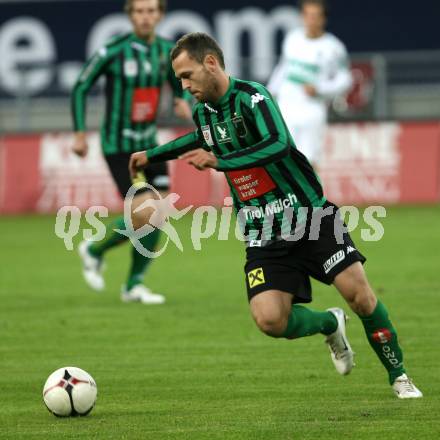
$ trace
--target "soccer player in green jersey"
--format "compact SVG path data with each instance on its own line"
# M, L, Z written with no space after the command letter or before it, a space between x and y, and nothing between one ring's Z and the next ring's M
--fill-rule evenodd
M415 398L423 396L406 374L396 331L383 304L377 299L370 286L363 268L365 258L356 248L341 220L336 206L326 200L319 179L303 154L298 151L275 102L266 88L259 84L230 77L225 73L223 55L216 42L206 34L194 33L180 38L171 54L173 69L185 88L199 101L192 111L197 130L173 141L146 151L134 153L130 160L130 172L134 175L139 170L159 162L180 157L199 169L213 168L225 172L238 215L245 224L244 234L247 239L246 281L251 312L258 327L269 336L293 339L321 333L325 336L334 365L340 374L348 374L353 366L353 353L346 336L344 310L332 307L326 311L316 311L298 304L311 302L310 276L326 284L333 284L362 322L369 342L387 371L392 388L399 398Z
M181 84L176 78L171 66L170 53L174 43L164 39L155 34L155 28L165 12L166 0L127 0L125 8L133 26L133 32L112 39L93 56L84 66L72 93L72 110L75 133L73 151L82 158L87 154L88 148L86 137L85 110L87 93L99 77L105 77L106 110L101 129L102 150L111 173L123 198L132 184L128 171L128 161L132 152L151 148L157 144L156 135L156 118L162 84L167 82L171 85L174 95L175 114L182 118L191 119L191 110L187 100L190 95L182 91ZM115 230L125 230L124 220L122 216L107 226L106 236L102 241L90 243L82 242L78 248L83 264L84 277L89 286L96 290L104 290L104 279L102 273L103 257L107 251L127 240L126 236L120 234ZM146 304L154 304L163 303L165 299L162 295L152 293L143 283L144 274L152 259L140 254L133 246L131 266L127 281L121 292L122 301L139 301ZM146 171L146 178L157 190L166 191L169 185L166 164L159 164ZM159 230L156 229L142 239L142 245L151 252L159 240ZM133 211L148 199L153 197L152 191L137 191L132 205ZM133 215L133 224L136 229L148 223L150 214L145 210Z

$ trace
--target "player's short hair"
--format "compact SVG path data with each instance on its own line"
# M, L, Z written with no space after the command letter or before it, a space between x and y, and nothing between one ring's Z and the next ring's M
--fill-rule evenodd
M133 5L136 0L126 0L125 2L124 11L129 15L130 15L133 9ZM158 0L158 5L161 12L164 13L166 12L167 2L167 0Z
M302 9L303 11L304 6L308 4L316 5L321 7L323 12L325 16L327 16L329 11L329 6L327 1L325 0L299 0L298 5L301 11Z
M194 32L185 35L180 38L171 52L171 60L173 60L179 56L183 51L187 51L188 55L202 65L206 55L213 55L218 61L223 70L225 66L223 51L215 40L205 33L198 32Z

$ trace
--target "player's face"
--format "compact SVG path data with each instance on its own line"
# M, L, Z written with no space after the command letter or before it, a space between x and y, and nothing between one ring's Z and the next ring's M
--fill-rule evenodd
M323 32L325 27L326 21L325 15L322 7L316 4L304 4L302 11L302 17L304 25L307 35L313 37L320 36Z
M189 91L199 102L210 101L215 102L216 98L217 82L212 71L212 67L208 61L201 64L189 56L187 52L183 51L174 59L172 65L177 78L181 80L182 88ZM209 54L206 58L210 57Z
M133 25L135 34L141 38L148 38L153 34L156 26L162 17L162 13L159 7L159 0L135 0L133 3L132 10L130 14L130 19Z

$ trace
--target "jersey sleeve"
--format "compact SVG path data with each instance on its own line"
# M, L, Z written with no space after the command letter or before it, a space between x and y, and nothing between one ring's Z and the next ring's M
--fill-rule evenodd
M74 131L84 131L86 127L86 101L87 95L90 89L104 72L109 59L109 54L107 48L103 47L92 57L85 63L75 84L71 96L71 110L73 121Z
M217 169L221 171L228 171L244 169L266 165L283 159L288 153L290 149L289 134L283 120L279 109L268 91L263 86L259 85L258 88L252 86L248 93L243 93L242 108L244 118L257 129L261 140L254 144L240 150L223 155L218 160L218 164Z
M333 57L331 61L331 67L327 76L321 79L316 85L316 90L319 96L321 96L327 99L332 99L347 92L350 88L352 84L352 78L349 66L349 61L347 52L344 45L342 43L338 42L333 49Z

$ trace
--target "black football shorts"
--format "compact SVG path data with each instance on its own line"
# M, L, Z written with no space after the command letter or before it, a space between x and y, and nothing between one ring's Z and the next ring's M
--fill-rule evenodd
M357 249L349 234L345 232L338 235L335 231L335 218L338 207L328 202L323 208L334 206L333 214L322 218L317 239L313 240L309 239L310 231L306 233L302 239L294 242L281 240L273 242L265 247L247 247L247 260L245 266L245 270L248 300L259 293L269 290L279 290L291 293L293 297L293 301L297 303L309 303L312 299L310 277L327 284L331 284L336 276L349 266L358 261L363 263L367 260ZM343 224L339 219L339 225Z
M124 198L132 183L128 167L131 154L129 153L119 153L111 155L106 155L105 158L112 176L122 197ZM144 171L147 182L159 191L165 191L169 189L169 179L166 162L150 164ZM136 192L138 194L143 191L141 189Z

